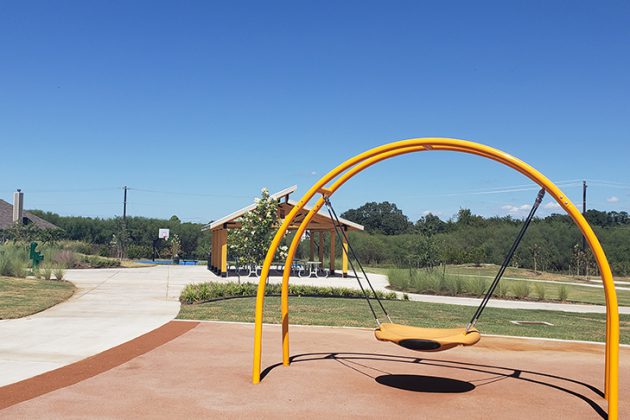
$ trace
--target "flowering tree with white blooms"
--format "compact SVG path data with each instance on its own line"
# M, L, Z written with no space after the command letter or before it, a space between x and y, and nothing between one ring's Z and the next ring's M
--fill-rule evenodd
M228 242L231 252L238 258L240 263L244 264L261 265L265 257L279 224L277 211L278 201L272 198L266 188L262 188L261 193L261 197L255 199L256 207L239 218L238 220L241 224L241 228L230 230L228 234ZM287 246L281 246L276 254L276 259L286 260Z

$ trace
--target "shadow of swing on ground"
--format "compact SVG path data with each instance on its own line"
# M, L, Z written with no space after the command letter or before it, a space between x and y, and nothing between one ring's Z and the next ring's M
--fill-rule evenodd
M370 378L382 385L407 391L427 393L463 393L472 391L478 387L508 379L515 379L551 388L571 395L585 402L602 418L607 418L607 414L601 406L583 393L575 391L565 386L576 385L584 388L604 399L604 393L594 386L577 380L544 373L506 367L470 363L436 359L420 358L387 354L330 352L332 353L308 353L295 355L290 357L290 363L298 363L331 360L362 375ZM466 381L441 377L405 374L394 374L369 365L370 361L375 362L383 362L406 363L462 370L491 375L490 377L476 380ZM261 373L261 381L274 369L283 363L278 363L265 368ZM559 385L550 381L565 382L567 385Z
M375 378L376 383L383 385L403 390L427 393L462 393L472 391L476 386L470 382L447 378L431 376L403 374L389 374L379 376Z

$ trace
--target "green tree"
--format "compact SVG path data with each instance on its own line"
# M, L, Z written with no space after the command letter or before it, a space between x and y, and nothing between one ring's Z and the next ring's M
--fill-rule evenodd
M171 254L173 260L179 261L182 246L181 243L179 236L177 234L173 234L170 240L171 242L170 246Z
M356 209L351 209L341 214L341 217L363 225L368 232L373 233L382 233L388 235L395 235L409 232L413 225L405 214L401 210L397 208L396 204L385 201L380 203L373 202L369 202Z
M536 274L538 271L539 262L541 253L541 246L537 243L533 243L529 248L529 250L532 256L533 262L533 269Z
M415 230L420 233L429 236L446 231L447 224L443 221L437 216L432 214L433 213L428 213L417 221L415 225Z
M461 208L458 212L457 217L457 224L465 226L477 225L481 225L484 221L483 217L472 214L470 209Z
M599 211L594 209L590 209L586 211L585 216L589 223L593 225L605 227L611 224L612 219L607 212L603 211Z
M256 207L242 216L238 220L241 225L240 229L233 229L228 232L228 242L230 249L239 259L243 264L252 264L261 265L272 241L278 225L277 200L272 199L267 189L263 188L261 191L261 197L255 199ZM279 252L285 252L287 247L282 247ZM279 255L281 259L287 255Z

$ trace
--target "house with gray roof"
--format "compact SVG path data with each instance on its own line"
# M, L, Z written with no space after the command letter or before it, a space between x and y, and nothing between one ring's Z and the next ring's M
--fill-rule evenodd
M11 204L1 199L0 200L0 230L8 229L16 224L27 225L33 224L40 229L58 229L57 226L27 211L23 211L23 193L19 190L13 194L14 204Z

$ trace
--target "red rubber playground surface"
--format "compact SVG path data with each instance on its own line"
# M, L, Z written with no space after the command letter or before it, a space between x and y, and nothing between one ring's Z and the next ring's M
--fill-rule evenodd
M370 330L314 327L292 327L292 364L291 368L275 365L280 359L280 327L265 326L263 364L265 371L261 385L251 385L251 373L253 324L174 321L150 333L78 363L0 389L0 418L135 418L140 417L163 418L258 418L291 417L296 418L405 417L433 419L437 418L590 419L605 418L606 402L602 396L604 347L600 345L484 336L477 346L438 353L415 353L391 344L376 342ZM621 348L620 419L630 415L630 348Z

